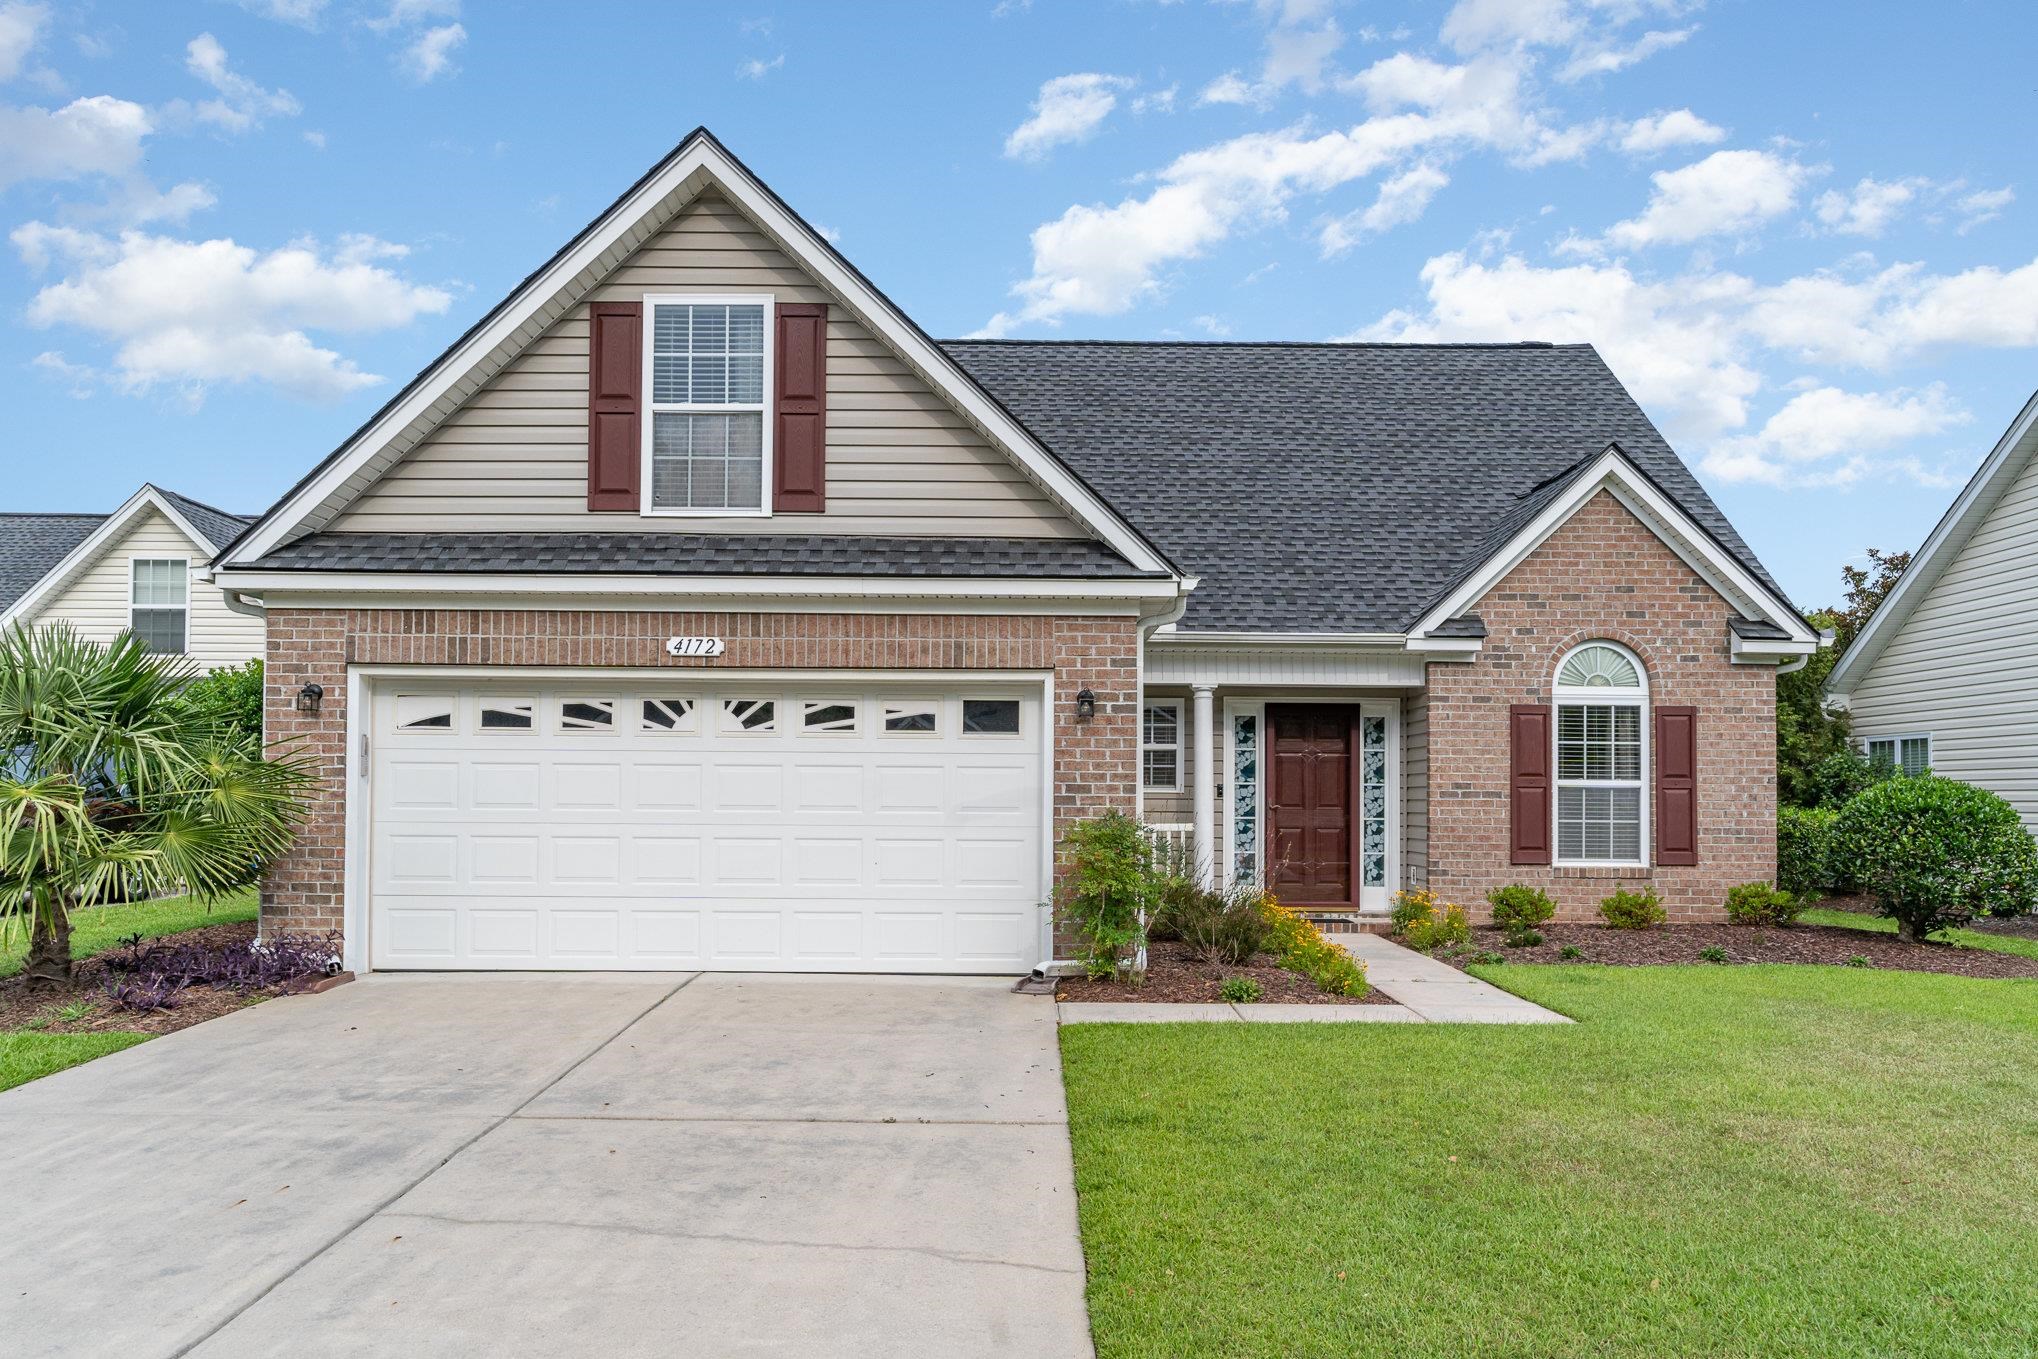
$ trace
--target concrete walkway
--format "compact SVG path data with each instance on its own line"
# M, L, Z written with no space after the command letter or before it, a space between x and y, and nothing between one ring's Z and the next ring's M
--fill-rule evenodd
M14 1165L0 1269L0 1330L8 1356L533 1355L1090 1355L1083 1269L1052 1001L1010 994L1008 980L686 975L536 976L374 976L319 996L279 999L0 1094L0 1130Z
M1573 1021L1382 936L1358 932L1326 935L1365 964L1370 985L1396 1003L1386 1005L1188 1004L1083 1002L1058 1004L1060 1023L1149 1023L1198 1022L1555 1024Z

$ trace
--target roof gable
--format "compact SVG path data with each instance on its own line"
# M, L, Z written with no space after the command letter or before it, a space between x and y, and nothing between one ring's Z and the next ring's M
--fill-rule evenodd
M1862 680L1899 633L2038 454L2038 393L2033 394L1932 530L1893 589L1836 664L1824 686L1829 693L1843 694Z
M193 557L201 559L221 548L251 521L146 483L127 501L110 515L0 516L0 533L6 533L5 547L0 547L0 581L6 580L9 563L15 560L12 519L42 519L71 522L47 527L44 534L45 554L75 529L81 529L60 554L48 560L40 573L11 595L0 584L0 625L26 618L106 553L119 547L136 525L152 513L160 513L191 545ZM24 573L37 552L32 542L22 555Z
M300 535L329 527L347 505L503 369L514 357L596 290L604 278L711 186L729 199L828 292L996 446L1072 519L1144 571L1168 565L1150 543L994 401L920 329L704 129L697 129L598 218L511 293L274 506L220 558L220 565L244 565Z

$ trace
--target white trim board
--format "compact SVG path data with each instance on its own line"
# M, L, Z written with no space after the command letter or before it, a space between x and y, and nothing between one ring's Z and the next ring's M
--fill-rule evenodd
M1427 634L1468 610L1603 489L1651 529L1680 559L1745 616L1768 621L1784 629L1792 641L1810 649L1819 639L1797 612L1717 544L1691 517L1654 487L1615 445L1610 445L1556 499L1427 614L1408 635L1411 649L1453 639L1433 639Z
M390 462L415 445L425 432L410 427L429 416L434 424L510 359L503 346L526 344L594 286L590 282L562 301L562 295L588 269L609 270L638 245L632 234L661 209L669 216L711 182L989 439L1072 518L1142 570L1173 572L1171 566L1147 541L990 397L943 351L702 128L697 130L555 259L519 287L491 316L419 376L412 386L262 517L229 552L224 564L249 563L305 532L316 531L382 471L374 464L386 454Z
M1828 694L1840 698L1866 673L2019 475L2038 452L2038 393L2034 393L1932 530L1884 601L1837 663L1824 684Z
M0 615L0 628L33 616L39 608L114 545L144 511L151 509L161 512L180 533L190 540L193 551L188 561L203 562L216 551L210 540L196 529L153 484L146 483ZM202 579L194 569L193 579Z

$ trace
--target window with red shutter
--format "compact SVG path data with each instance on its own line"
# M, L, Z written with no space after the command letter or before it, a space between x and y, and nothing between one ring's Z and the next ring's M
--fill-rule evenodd
M826 508L826 358L827 306L823 304L782 304L777 307L773 511L780 513L821 513Z
M1689 866L1698 864L1696 788L1696 708L1661 704L1655 711L1654 763L1656 820L1654 857L1659 865Z
M637 512L640 508L642 340L642 306L634 302L596 302L590 306L588 441L588 509L595 512Z
M1514 864L1549 864L1551 860L1551 709L1546 705L1520 704L1510 707L1510 862Z

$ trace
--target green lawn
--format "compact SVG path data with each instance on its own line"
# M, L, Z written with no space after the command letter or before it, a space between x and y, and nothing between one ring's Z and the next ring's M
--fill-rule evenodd
M1931 937L1961 945L2038 958L2038 940L1957 928L1939 932ZM1813 908L1805 911L1800 918L1803 923L1854 929L1891 934L1896 933L1896 922L1890 919L1824 908Z
M79 1034L48 1034L25 1031L0 1032L0 1092L19 1085L147 1040L147 1034L122 1032Z
M73 914L73 955L81 959L115 947L121 939L139 932L148 936L164 935L218 924L256 920L258 903L257 888L250 887L207 908L202 902L190 897L167 898L146 902L85 908ZM0 979L19 973L26 946L25 933L16 925L0 943Z
M1638 1356L1848 1356L2002 1356L2038 1354L2038 1262L2029 1226L2038 1196L2038 983L1790 966L1616 968L1496 966L1479 974L1583 1021L1568 1027L1328 1025L1081 1025L1061 1030L1094 1331L1100 1356Z

